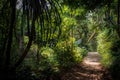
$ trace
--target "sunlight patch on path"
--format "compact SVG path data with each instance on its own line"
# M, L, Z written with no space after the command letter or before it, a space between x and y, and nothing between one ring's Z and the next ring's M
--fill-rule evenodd
M101 58L99 53L97 52L89 52L87 56L84 58L83 62L77 65L76 65L72 68L66 72L63 71L63 77L62 75L61 80L112 80L111 76L107 73L105 72L107 72L103 66L102 66L100 62Z
M94 69L101 69L102 67L100 62L101 58L100 54L97 52L88 52L87 56L84 58L83 63L85 65L88 67L90 67Z
M100 54L97 52L88 52L88 55L84 58L83 63L85 63L87 65L92 66L96 66L101 65L100 61L101 59Z

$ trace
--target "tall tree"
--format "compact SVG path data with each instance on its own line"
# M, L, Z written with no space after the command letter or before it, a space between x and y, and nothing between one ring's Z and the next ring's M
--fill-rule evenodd
M5 0L3 5L1 9L1 13L0 11L1 15L2 13L6 8L6 6L9 6L10 8L10 17L9 21L10 21L8 29L8 33L6 37L7 43L5 46L5 50L3 50L6 56L5 65L5 69L10 67L11 63L10 64L11 60L11 51L14 35L13 37L14 30L16 33L16 28L17 28L16 24L18 13L17 15L18 10L21 14L22 12L22 17L24 14L24 20L27 21L28 34L29 36L28 35L29 40L26 47L20 57L12 67L14 67L14 69L18 67L22 62L26 56L31 46L33 41L34 41L36 32L36 28L39 27L41 28L40 31L43 31L47 24L48 28L49 26L48 30L53 33L55 32L55 30L59 28L60 30L59 24L60 26L61 20L59 12L60 4L56 1L58 0ZM45 34L42 32L41 32L41 33ZM26 27L25 25L24 27ZM41 36L40 34L39 36ZM58 34L57 36L59 36ZM40 26L37 26L38 25ZM52 28L54 29L51 29Z

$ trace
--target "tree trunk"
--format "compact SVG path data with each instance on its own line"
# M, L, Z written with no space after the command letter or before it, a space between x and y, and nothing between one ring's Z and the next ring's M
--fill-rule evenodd
M7 69L9 67L10 63L10 58L11 48L13 35L13 30L15 26L16 10L16 0L11 0L10 3L11 9L12 7L11 12L11 19L10 26L8 34L8 38L7 43L5 54L6 54L5 69Z
M22 63L28 52L29 51L32 44L33 38L33 36L35 32L35 20L36 20L33 16L31 31L32 29L30 36L29 35L29 40L27 46L24 51L22 55L16 63L15 62L14 69L15 69Z

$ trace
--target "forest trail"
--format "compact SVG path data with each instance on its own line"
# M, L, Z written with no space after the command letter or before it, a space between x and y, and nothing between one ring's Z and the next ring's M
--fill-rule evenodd
M95 52L89 52L88 54L84 59L82 63L75 66L71 69L67 71L64 73L63 74L62 79L60 80L112 80L110 76L108 71L101 65L100 61L101 57L100 57L99 53Z

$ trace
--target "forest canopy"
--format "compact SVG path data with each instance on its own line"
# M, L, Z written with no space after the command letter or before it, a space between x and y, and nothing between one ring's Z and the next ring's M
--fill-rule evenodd
M115 68L119 62L120 52L119 46L120 40L120 0L1 0L0 3L0 64L0 74L0 78L9 79L15 79L17 75L17 79L22 80L23 77L27 80L30 80L31 72L34 72L36 76L34 77L44 80L51 80L51 76L56 76L55 74L59 75L62 70L71 68L75 65L82 62L87 53L91 51L95 51L99 52L102 57L101 63L106 67L110 69L111 73L116 79L119 78L120 71L120 67ZM29 79L28 79L22 75L28 75ZM113 75L116 71L117 75ZM27 72L23 72L27 70Z

